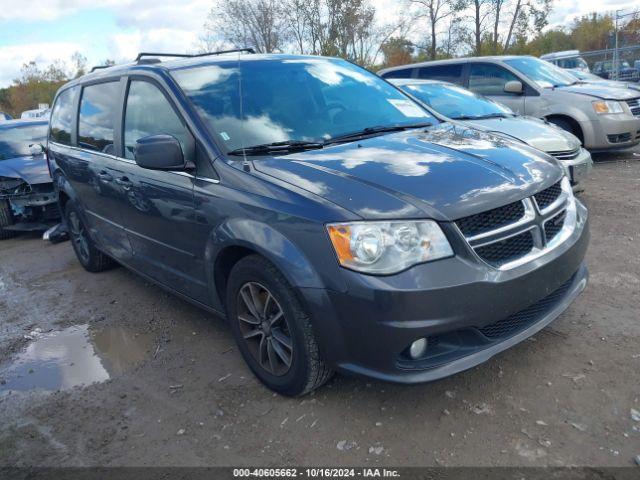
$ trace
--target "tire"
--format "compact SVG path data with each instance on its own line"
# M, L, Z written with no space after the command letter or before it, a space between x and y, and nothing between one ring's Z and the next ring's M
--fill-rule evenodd
M89 236L88 231L77 209L70 200L65 207L65 216L69 232L70 240L79 262L88 272L97 273L111 268L116 264L113 260L97 249L94 243Z
M3 227L7 227L13 224L13 221L9 204L5 201L0 201L0 240L4 240L15 237L19 233L11 230L7 230Z
M227 285L226 305L229 322L240 351L247 364L262 383L275 392L289 396L301 396L319 387L331 378L333 372L323 360L316 341L309 315L305 312L294 291L280 272L274 265L259 255L250 255L240 260L231 270ZM258 322L251 312L251 303L254 313L259 310L258 315L263 320ZM289 365L285 362L288 357Z
M580 139L582 144L583 142L580 132L577 132L573 124L569 121L565 119L561 118L549 118L547 122L551 123L568 132L571 133L579 139Z

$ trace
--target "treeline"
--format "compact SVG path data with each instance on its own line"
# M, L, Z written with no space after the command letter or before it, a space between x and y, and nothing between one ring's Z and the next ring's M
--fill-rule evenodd
M277 52L322 55L342 57L372 69L425 60L474 55L513 54L529 54L537 56L548 52L575 49L582 51L597 50L611 47L614 20L611 14L590 14L574 20L570 25L548 29L549 16L552 10L552 0L403 0L393 3L401 8L387 19L367 0L216 0L207 17L197 49L201 51L221 50L231 47L252 47L259 52ZM79 53L74 53L68 61L57 61L42 70L33 62L25 63L18 78L9 87L0 89L0 109L15 116L42 103L50 103L59 86L70 79L85 74L88 60ZM640 44L640 16L634 16L622 23L619 38L620 45ZM114 64L111 59L102 64Z

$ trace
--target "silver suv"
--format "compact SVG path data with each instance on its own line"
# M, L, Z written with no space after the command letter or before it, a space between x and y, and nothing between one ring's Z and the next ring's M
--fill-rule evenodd
M566 72L552 64L531 56L494 56L457 59L422 63L391 68L380 71L379 75L385 78L420 78L442 80L458 84L506 105L519 114L543 118L569 131L581 139L585 147L593 151L627 148L640 143L640 94L631 90L582 83Z

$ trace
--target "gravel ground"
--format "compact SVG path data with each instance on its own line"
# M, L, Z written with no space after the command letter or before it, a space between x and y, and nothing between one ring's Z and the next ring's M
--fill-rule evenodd
M223 321L167 294L121 267L98 275L85 272L76 261L69 243L50 245L31 235L2 242L0 249L0 465L28 466L147 465L363 465L538 465L629 466L640 453L640 165L640 154L626 153L599 157L582 197L590 208L592 240L587 259L592 278L586 291L560 318L533 338L471 370L435 383L406 387L338 376L313 394L300 399L281 398L262 387L247 370Z

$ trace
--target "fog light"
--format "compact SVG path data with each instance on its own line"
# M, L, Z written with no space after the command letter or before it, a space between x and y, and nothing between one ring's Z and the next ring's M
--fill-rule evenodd
M428 342L426 338L420 338L412 343L409 348L409 354L412 359L417 359L423 356L426 351Z

